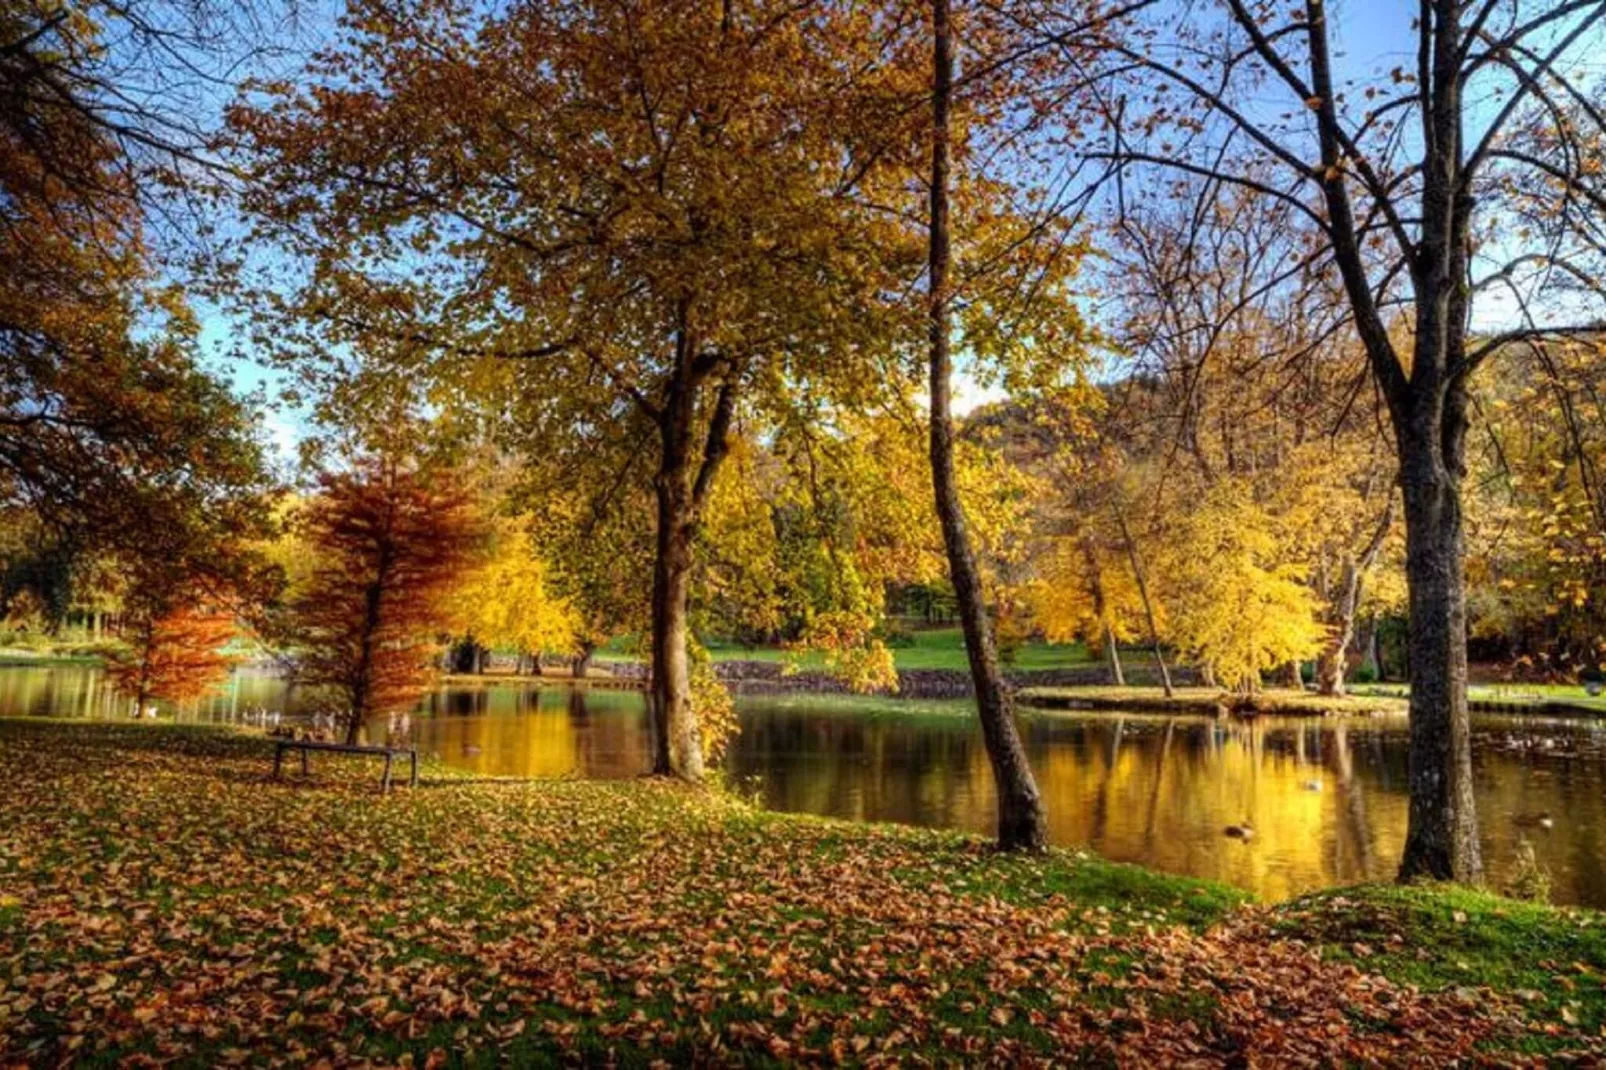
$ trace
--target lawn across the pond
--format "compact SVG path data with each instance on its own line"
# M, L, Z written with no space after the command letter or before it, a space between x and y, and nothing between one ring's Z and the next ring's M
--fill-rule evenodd
M485 782L432 771L420 788L378 795L375 769L360 760L316 756L312 783L270 781L270 742L205 728L11 720L0 725L0 1063L477 1065L509 1062L886 1063L919 1059L956 1063L1441 1064L1471 1055L1502 1062L1599 1049L1606 1004L1606 915L1537 907L1457 889L1354 888L1275 907L1246 906L1234 890L1057 850L1037 858L1000 857L963 835L768 814L719 793L656 782Z
M961 630L957 627L915 630L891 646L896 668L901 671L926 670L968 671L968 661ZM1085 646L1079 643L1055 644L1029 639L1018 647L1006 669L1023 672L1068 668L1090 664L1092 660ZM794 656L788 650L772 646L750 646L710 641L709 654L715 662L734 661L781 662ZM599 661L637 661L626 638L607 645L598 652ZM797 661L802 670L823 668L821 655L808 652Z

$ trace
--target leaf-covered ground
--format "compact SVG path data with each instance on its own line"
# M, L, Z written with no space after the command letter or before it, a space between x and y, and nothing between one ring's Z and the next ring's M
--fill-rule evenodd
M0 1064L258 1064L837 1063L1189 1065L1445 1065L1599 1053L1606 957L1599 915L1532 908L1466 893L1359 891L1267 909L1239 907L1232 891L1060 852L1035 860L999 858L961 836L763 814L722 796L655 783L491 783L439 777L382 798L362 761L321 757L311 784L268 780L271 746L258 738L170 727L0 720Z

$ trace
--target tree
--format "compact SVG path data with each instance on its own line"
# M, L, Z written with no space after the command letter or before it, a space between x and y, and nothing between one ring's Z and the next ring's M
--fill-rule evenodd
M520 518L502 517L493 526L494 533L488 558L454 598L462 602L467 637L478 646L510 648L538 659L543 652L572 650L575 642L574 614L567 602L551 593L548 565L537 555L531 539Z
M233 616L227 612L206 608L199 602L164 608L148 606L132 614L131 625L124 633L125 649L113 655L106 672L115 690L133 699L135 716L142 715L153 697L179 703L206 695L225 679L239 659L223 650L239 632Z
M1277 201L1310 223L1315 241L1299 262L1334 276L1393 428L1403 502L1411 637L1411 817L1399 874L1476 881L1483 875L1474 810L1466 687L1466 605L1462 492L1473 373L1514 341L1563 338L1596 329L1600 244L1590 215L1603 205L1599 163L1604 120L1579 62L1606 13L1606 3L1553 0L1518 5L1468 0L1423 0L1397 50L1417 56L1417 64L1346 80L1335 70L1332 17L1324 0L1293 5L1223 0L1209 12L1171 13L1145 5L1123 12L1098 41L1111 63L1107 118L1113 136L1093 150L1119 172L1166 170L1203 177L1214 191ZM1480 337L1471 332L1476 306L1496 291L1515 297L1518 319ZM1088 44L1048 29L1042 41L1073 52L1079 77ZM1271 286L1291 269L1279 262L1261 276ZM1268 92L1282 93L1283 108L1268 102Z
M1005 850L1039 850L1046 844L1046 827L1042 801L1013 719L1011 698L1000 667L975 555L970 542L956 478L951 407L951 366L949 188L953 60L948 0L932 0L933 83L929 231L928 297L930 455L935 501L962 625L979 714L992 771L998 803L998 845Z
M316 563L304 588L293 596L290 606L299 684L330 689L343 701L347 742L355 742L360 728L371 715L409 709L428 686L439 650L439 636L451 633L456 622L452 599L481 554L486 532L469 493L448 473L415 470L394 459L361 459L350 471L324 474L296 524Z
M1253 501L1244 485L1225 481L1214 487L1176 522L1175 540L1161 569L1167 576L1169 625L1175 644L1223 685L1248 694L1258 690L1263 673L1316 655L1326 634L1317 618L1318 604L1299 567L1280 559L1277 519Z
M1469 511L1469 585L1474 637L1523 675L1559 679L1598 678L1606 665L1606 602L1599 594L1606 586L1606 499L1601 478L1606 466L1606 413L1599 385L1600 341L1582 340L1553 345L1518 346L1496 358L1503 366L1502 382L1480 404L1485 434L1477 436L1470 462L1474 495Z
M431 382L440 401L524 415L511 434L536 453L603 436L641 446L652 473L655 521L651 620L656 772L698 779L703 763L690 702L687 619L697 534L738 413L759 394L782 397L809 386L878 380L891 309L882 298L903 280L885 264L910 248L897 220L855 196L884 169L883 150L912 140L881 100L898 87L899 57L883 52L888 29L860 5L780 3L518 3L488 15L474 5L424 0L407 4L352 4L345 38L308 71L315 90L269 85L269 98L237 107L233 119L259 180L250 207L290 256L279 342L293 357L326 359L360 337L394 373Z
M198 109L189 106L244 9L138 0L131 4L68 6L8 2L0 6L0 251L0 479L0 506L31 512L64 571L98 556L171 558L184 553L202 565L211 535L261 526L266 477L256 425L242 405L201 368L195 353L196 324L181 291L157 271L158 224L178 222L181 212L160 195L180 163L191 169L204 145Z
M1123 557L1107 556L1089 535L1061 535L1053 537L1037 562L1037 576L1028 593L1034 619L1049 642L1064 643L1081 640L1104 657L1112 685L1124 686L1126 682L1117 644L1138 638L1143 614L1142 602L1135 581Z

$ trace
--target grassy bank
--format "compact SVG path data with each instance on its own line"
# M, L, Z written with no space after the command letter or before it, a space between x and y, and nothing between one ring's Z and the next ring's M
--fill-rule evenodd
M968 671L968 662L960 629L956 627L916 630L892 646L895 665L900 671L921 670ZM1021 644L1007 668L1020 671L1038 671L1087 665L1092 660L1083 644L1052 644L1034 640ZM747 646L709 641L709 653L715 661L753 661L779 663L791 657L788 651L774 646ZM621 639L607 645L598 652L598 661L637 661L628 640ZM806 670L823 668L821 655L810 653L800 660L799 667Z
M1234 697L1218 688L1178 687L1170 697L1157 687L1085 687L1024 688L1018 695L1021 705L1043 709L1068 710L1123 710L1214 715L1225 711L1234 701ZM1405 699L1392 695L1348 695L1341 697L1325 697L1314 693L1280 689L1267 689L1254 696L1252 711L1255 715L1282 716L1403 714L1408 710Z
M92 651L66 652L41 651L22 648L0 648L0 667L48 667L54 665L76 666L97 665L103 661L101 654Z
M1470 685L1468 689L1469 707L1475 712L1533 712L1537 714L1572 716L1606 716L1606 695L1592 696L1579 684L1553 684L1486 683ZM1385 683L1358 686L1355 690L1362 695L1409 697L1409 685Z
M1533 907L1457 891L1362 889L1268 909L1243 906L1233 890L1057 850L1041 858L1000 858L965 836L766 814L719 795L652 782L476 782L435 773L419 788L380 796L361 760L319 759L311 784L267 780L269 745L261 739L167 726L0 721L0 1050L0 1062L348 1063L409 1061L415 1066L525 1062L875 1063L917 1058L964 1063L1423 1063L1591 1048L1605 1013L1600 915Z

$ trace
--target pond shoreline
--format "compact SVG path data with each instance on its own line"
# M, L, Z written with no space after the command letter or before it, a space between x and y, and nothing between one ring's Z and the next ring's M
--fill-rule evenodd
M1405 700L1387 696L1323 696L1315 693L1273 689L1261 691L1252 696L1239 696L1216 688L1178 687L1170 697L1157 687L1104 687L1029 688L1017 693L1017 702L1027 708L1082 712L1119 711L1177 713L1249 719L1264 716L1290 717L1381 716L1405 714L1408 708Z

